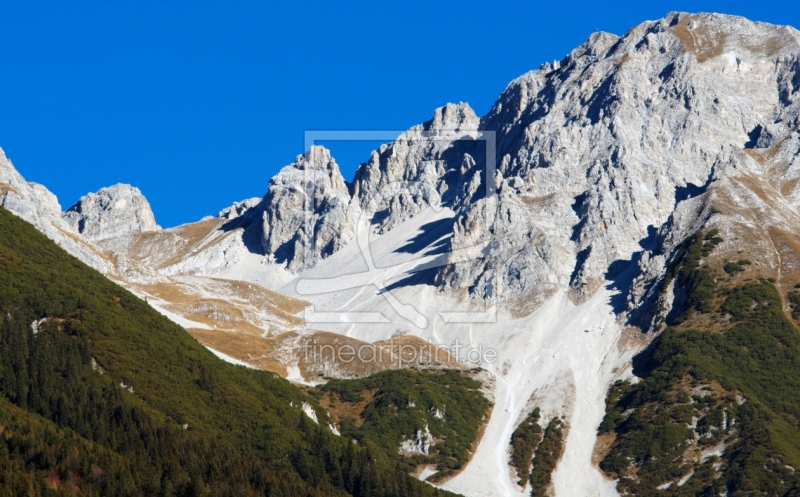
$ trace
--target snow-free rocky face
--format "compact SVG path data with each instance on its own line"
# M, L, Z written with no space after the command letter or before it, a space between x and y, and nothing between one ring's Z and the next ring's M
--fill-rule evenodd
M658 285L678 244L701 227L716 228L724 240L705 263L721 265L746 250L760 275L774 277L780 289L800 282L800 113L800 34L797 30L724 15L671 13L661 20L644 22L621 36L596 32L560 61L545 64L509 83L487 115L478 118L466 103L449 104L435 111L433 118L372 153L348 183L328 151L314 146L270 180L264 199L244 201L199 222L158 231L148 204L136 189L119 185L85 197L62 217L55 197L39 185L25 183L5 158L0 162L0 204L33 223L75 255L141 295L208 346L247 364L273 370L297 382L318 382L319 376L360 376L395 364L348 365L308 361L299 350L309 343L386 343L393 339L495 350L498 360L480 364L495 376L494 411L468 467L443 486L468 495L523 495L507 468L509 436L535 405L545 421L560 415L566 428L565 449L551 482L556 495L616 495L615 487L591 462L609 382L631 376L630 359L660 328L655 316L673 304L672 288L661 294ZM306 292L334 278L369 271L357 234L362 219L370 220L369 252L375 266L361 286L341 286L322 293ZM481 133L492 133L496 141L495 174L488 174ZM419 139L452 131L474 134L474 140ZM459 248L482 247L479 257L455 258ZM417 261L438 256L445 259L417 273ZM399 312L397 302L414 310Z
M79 233L90 240L97 241L118 236L124 233L135 231L140 232L155 231L159 229L149 204L138 188L123 184L119 184L100 190L96 193L90 193L84 196L61 216Z

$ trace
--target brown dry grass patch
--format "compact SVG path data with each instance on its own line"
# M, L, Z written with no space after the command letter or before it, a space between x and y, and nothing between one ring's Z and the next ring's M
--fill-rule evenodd
M628 326L623 329L617 342L618 351L624 352L628 350L643 350L650 342L653 337L643 333L640 328L632 326Z
M151 259L147 261L155 267L162 267L165 259L174 259L174 255L168 255L179 250L184 241L176 234L166 231L154 231L152 232L140 232L132 235L132 240L128 247L127 255L141 262L147 259Z
M734 180L738 182L757 196L767 205L774 209L780 207L774 202L780 195L778 191L760 179L748 174L744 174ZM740 205L737 210L741 209Z
M700 63L704 62L721 54L724 49L728 37L727 33L711 31L703 22L703 15L690 15L685 17L676 25L669 28L670 32L680 40L686 52L694 54ZM766 57L772 57L778 54L786 45L787 40L777 36L762 37L758 36L754 37L747 35L736 36L738 44L750 52L754 54ZM700 25L694 29L689 29L688 25L692 20L699 21Z
M580 306L591 298L600 288L606 281L602 278L588 278L585 285L579 289L571 287L570 288L567 295L571 302L576 306Z
M260 335L264 333L263 329L248 320L240 308L222 299L210 298L199 298L188 302L174 303L166 307L172 312L175 312L191 320L219 329L226 329L248 334Z
M283 377L287 376L287 361L276 352L281 346L280 340L260 337L252 335L221 330L211 330L196 328L189 328L185 330L202 344L215 350L260 369L274 372Z
M677 24L669 28L669 31L679 39L683 46L685 51L694 55L700 64L721 54L724 48L727 35L720 33L712 33L704 25L694 29L689 29L688 25L690 21L700 19L700 16L686 16Z
M798 240L796 233L788 232L782 229L775 227L769 228L769 234L780 258L781 269L779 285L785 287L794 287L800 280L800 240Z
M179 263L186 257L194 253L200 252L204 248L210 244L200 245L200 242L207 240L207 236L201 237L186 242L186 244L171 257L160 263L160 267L167 267ZM235 235L233 230L229 232L221 232L221 235L215 238L213 242L219 242L227 237Z
M799 181L800 183L800 179L796 178L784 181L779 185L781 194L784 196L789 196L797 187Z
M784 139L770 147L766 148L751 148L743 149L745 153L754 159L760 164L762 164L766 161L772 160L780 151L782 147L787 140L785 137Z
M359 392L363 399L361 402L345 402L338 398L331 398L335 395L331 392L327 392L320 400L320 404L333 418L336 423L340 424L343 419L353 419L356 426L359 427L363 424L363 419L361 415L368 404L373 400L378 389L369 389Z
M332 377L341 378L360 378L388 369L445 367L452 369L464 368L445 348L436 346L420 338L412 336L403 336L371 344L354 338L329 332L317 331L310 333L286 332L273 336L264 336L263 330L245 321L229 303L216 299L194 299L172 285L161 285L160 298L172 298L170 310L179 313L188 319L205 324L216 329L189 328L188 332L204 345L257 368L272 371L284 377L288 375L288 368L297 367L302 377L307 381L317 381ZM205 305L214 305L215 312L225 312L237 319L223 320L207 309L192 313L192 306ZM414 357L409 356L409 350L414 350Z
M130 256L140 261L151 259L149 263L156 268L162 268L178 263L189 254L198 250L201 243L209 238L222 224L223 220L214 218L206 220L188 224L160 231L135 233L126 253ZM230 232L220 232L221 236L216 239L221 239L234 233Z
M179 283L158 283L142 287L144 291L162 300L168 302L167 309L195 322L201 323L213 328L234 331L256 335L262 335L265 331L258 319L254 319L248 311L246 302L239 303L221 298L214 298L202 297ZM279 318L289 315L284 314L275 316ZM294 316L290 316L295 321L300 319Z
M785 45L785 40L779 37L771 37L763 41L756 42L755 40L747 39L741 40L742 45L751 52L771 57L778 54Z
M388 369L446 367L452 369L459 369L463 367L445 348L436 346L425 340L414 336L403 336L375 342L371 344L357 339L329 332L317 331L311 334L299 336L292 348L297 352L297 364L304 378L329 377L360 378ZM350 360L350 350L354 351L355 356ZM338 351L348 351L343 357Z
M11 192L17 195L19 195L19 194L16 189L15 189L8 184L4 183L0 183L0 195L7 194L5 193Z
M190 302L194 300L196 296L185 291L182 286L176 283L163 283L159 282L145 287L146 291L160 299L172 303L177 303Z
M171 231L182 237L186 241L188 245L193 245L201 241L223 224L223 220L216 218L212 218L204 221L195 222L173 228Z
M278 316L294 326L300 326L305 322L298 315L309 305L307 301L290 297L263 287L257 284L243 281L212 278L215 283L223 286L224 291L233 298L239 299L259 309L265 310L273 315Z
M599 470L599 464L606 456L616 440L617 434L614 432L603 434L599 434L596 439L591 458L592 467L593 466ZM601 474L605 475L605 473L600 469Z
M745 154L746 154L755 160L760 164L763 164L766 160L765 155L761 149L756 149L750 148L748 149L744 149Z

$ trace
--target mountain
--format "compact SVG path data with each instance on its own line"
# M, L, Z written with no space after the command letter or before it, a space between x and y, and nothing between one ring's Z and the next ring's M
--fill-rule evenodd
M418 481L390 462L397 456L368 441L341 437L332 418L310 394L271 373L224 363L145 302L72 257L25 222L0 207L0 387L0 487L2 495L153 495L176 496L229 495L384 495L449 495ZM453 416L475 427L488 404L475 387L481 384L457 371L442 373L407 372L403 383L425 382L428 398L418 397L420 409L402 409L403 415L427 418L421 410L447 403ZM451 444L469 446L475 437L452 432L452 424L427 415L434 433L447 429ZM407 431L389 416L373 416L373 421L392 431L396 448ZM374 382L376 389L391 391L392 374ZM455 398L468 403L473 411L457 409ZM339 390L357 391L358 385L343 383Z
M62 215L63 219L82 235L92 241L98 241L118 236L131 231L142 232L156 231L161 228L156 224L150 205L138 189L124 184L119 184L100 190L96 193L90 193L82 198Z
M354 378L401 366L445 366L428 356L410 361L319 360L301 352L314 345L391 347L400 342L415 347L464 347L456 357L465 369L480 365L493 375L493 411L467 467L440 486L467 495L521 495L529 490L565 495L762 493L791 496L798 459L791 446L799 431L793 397L797 292L800 281L800 168L800 31L720 14L669 13L661 20L644 22L621 36L596 32L561 60L546 64L510 82L487 114L479 118L465 102L437 108L431 119L375 150L347 182L329 151L315 145L271 179L263 199L240 202L196 223L155 231L135 225L136 210L115 214L128 232L105 240L82 235L63 221L54 197L7 172L5 205L89 264L144 298L207 346L233 359L276 372L298 383L315 384L330 378ZM529 457L545 462L526 480L519 461L509 468L510 442L536 411L541 442ZM769 385L769 374L780 374L786 390ZM664 431L647 431L647 423L667 425ZM757 474L764 464L770 464L770 479Z
M69 252L91 266L105 273L111 272L112 267L109 263L89 242L82 239L62 218L61 207L56 197L45 186L35 183L29 183L18 173L4 153L0 149L0 206L4 207L30 223Z

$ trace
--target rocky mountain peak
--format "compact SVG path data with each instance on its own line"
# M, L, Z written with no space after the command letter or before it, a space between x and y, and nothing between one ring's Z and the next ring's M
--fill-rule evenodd
M753 165L743 150L781 143L798 130L799 49L796 30L725 15L672 13L660 20L641 23L621 37L597 32L559 62L547 64L511 82L482 122L480 128L497 132L497 165L503 184L496 199L481 199L465 207L456 223L452 243L488 239L498 240L501 247L494 261L485 260L459 264L444 270L439 279L445 287L469 287L480 296L492 274L500 274L504 296L526 295L529 303L569 284L578 301L592 294L607 278L614 278L638 258L648 259L658 233L678 230L684 237L692 226L676 222L672 213L680 204L705 191L714 181Z
M458 104L449 103L435 110L432 120L425 123L421 126L427 131L472 131L476 130L479 124L479 119L472 108L468 104L460 101Z
M463 199L474 194L478 184L482 182L473 156L483 155L482 143L468 137L469 134L476 134L481 122L467 103L449 104L435 109L431 120L412 127L393 142L373 151L369 160L357 169L353 186L353 196L361 210L374 213L379 232L385 232L434 203L453 204L458 198Z
M15 168L12 163L6 156L4 151L0 148L0 204L32 224L39 226L47 219L60 217L61 207L55 195L42 185L26 181Z
M298 235L298 226L318 227L323 250L311 251L313 261L325 257L351 240L355 218L367 211L382 234L437 202L449 206L456 214L450 247L492 239L498 243L494 258L464 262L442 269L436 280L441 288L469 288L474 296L488 296L486 285L500 277L503 296L537 301L566 286L571 288L578 300L591 295L608 276L614 261L629 260L656 231L667 228L676 205L724 170L742 160L737 150L773 147L797 129L800 74L798 31L725 15L672 13L659 20L644 22L621 36L603 32L594 33L558 62L547 63L509 83L486 116L479 119L466 103L448 104L435 110L431 119L408 130L391 143L373 151L368 161L359 166L349 193L326 149L314 149L280 172L270 185L271 210L265 214L265 252L293 254L317 235L311 232ZM440 131L484 131L496 133L495 178L486 178L485 153L478 140L431 139ZM301 178L314 170L314 201L303 201L313 221L300 216ZM314 263L283 255L294 270ZM493 198L483 198L483 187L490 180L497 188ZM340 234L331 229L333 219Z
M347 220L347 209L350 202L350 193L337 165L329 150L320 146L312 146L305 154L297 156L295 162L285 167L270 181L267 194L264 199L261 225L263 233L261 243L264 251L275 256L277 262L285 264L288 269L294 271L330 255L350 240L353 228Z
M597 429L607 411L603 402L610 382L631 374L630 359L642 336L627 327L658 332L686 296L667 272L682 255L681 242L702 230L715 252L702 263L725 281L739 278L723 267L748 256L746 280L772 281L784 295L798 286L800 214L800 36L795 29L713 14L671 13L661 20L643 22L621 36L597 32L560 60L542 65L512 81L480 120L467 104L449 104L434 111L432 118L372 152L348 185L328 149L314 146L270 180L266 197L235 203L216 218L146 236L131 235L101 245L114 253L119 268L133 261L189 287L208 279L197 298L210 305L188 305L183 293L170 309L191 319L197 308L211 309L209 295L237 279L263 284L303 299L293 309L314 309L302 326L372 342L406 334L439 343L478 343L496 348L500 361L488 367L498 376L497 406L470 466L446 485L468 495L501 495L509 488L502 454L508 453L508 429L535 401L570 425L564 456L553 476L555 495L616 495L611 482L596 472L592 460ZM43 187L27 183L0 159L0 203L32 219L49 220L56 201ZM126 217L128 208L113 207L115 195L77 204L63 217L88 235L113 232L112 220ZM363 248L354 242L357 221L371 215L375 269L365 273ZM479 138L457 139L440 131L496 134L496 155L488 158ZM251 329L242 327L249 339L228 350L244 361L253 356ZM254 298L244 313L218 313L231 323L262 309L264 300ZM219 293L218 301L237 306L245 293ZM296 318L291 316L269 324L273 338ZM265 348L284 365L297 364L293 356ZM61 216L37 227L55 232ZM285 351L299 346L294 337L285 343ZM56 238L66 245L76 236ZM118 222L126 230L136 222ZM488 178L490 161L497 170Z
M598 57L607 53L608 51L620 38L619 36L608 32L599 31L592 34L582 43L572 51L568 57L575 58L584 55Z
M117 236L124 233L135 231L155 231L161 228L156 223L149 203L139 189L127 184L117 184L110 187L103 188L95 193L90 193L82 197L63 214L63 219L86 238L94 241L98 241Z

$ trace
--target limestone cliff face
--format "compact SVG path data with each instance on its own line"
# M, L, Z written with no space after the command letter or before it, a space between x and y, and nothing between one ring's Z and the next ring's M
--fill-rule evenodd
M0 148L0 205L31 224L70 253L91 266L107 273L112 271L112 265L90 244L83 241L68 223L64 222L61 217L61 207L55 195L42 185L25 181Z
M379 232L388 230L416 214L424 207L442 202L449 205L468 202L484 183L476 166L474 155L485 155L484 143L476 139L480 120L466 103L447 105L435 110L431 120L411 128L393 142L373 151L368 161L358 168L353 187L354 202L362 211L372 216Z
M446 205L454 212L449 236L443 243L451 250L485 244L484 258L455 261L439 269L432 282L441 292L464 291L476 299L492 298L523 303L526 312L560 289L569 291L575 303L583 301L603 285L613 283L626 297L619 310L632 309L645 295L640 278L658 278L674 244L701 225L746 226L724 217L717 206L738 198L737 215L755 227L755 213L787 233L795 229L791 218L800 210L800 132L800 35L797 30L724 15L671 13L663 19L640 24L621 36L596 32L559 62L545 64L509 83L486 116L479 118L466 103L450 104L435 110L432 119L408 130L395 141L378 149L358 168L352 183L346 183L329 151L315 146L271 179L265 197L235 204L219 214L223 230L244 229L240 244L215 251L222 267L248 250L297 274L315 265L354 241L359 220L368 217L374 231L385 234L430 206ZM121 234L157 230L149 205L136 189L121 184L84 197L63 218L87 240L106 240ZM36 186L15 187L22 179L5 181L4 202L30 218L52 218L59 209L55 198L40 190L32 204L11 189L35 192ZM192 275L204 270L196 264L185 266L179 261L170 268L192 267ZM493 137L494 150L487 150L487 136Z
M285 167L270 181L267 194L259 208L263 209L261 227L263 235L261 242L264 252L273 255L279 263L285 263L287 268L293 271L312 264L336 251L352 238L352 223L346 218L351 195L337 165L326 148L314 146L306 154L298 156L295 163Z
M0 149L0 205L13 212L20 217L40 228L44 225L61 216L61 207L56 197L42 185L26 181L16 170L10 160L6 157L4 152Z
M794 143L796 161L800 66L798 31L723 15L692 15L673 13L659 21L642 23L621 37L605 33L594 34L559 63L547 64L511 82L479 126L497 132L498 195L463 206L451 240L455 247L488 237L501 245L495 257L457 264L442 271L439 281L443 287L470 287L480 295L493 274L499 274L504 296L545 295L552 289L569 285L578 300L591 294L601 282L614 276L613 262L630 260L635 252L647 259L656 240L670 232L680 239L691 227L676 222L672 215L679 203L706 191L726 175L736 175L751 159L744 151L748 148L764 148L784 140ZM796 187L792 187L787 196L794 198Z
M359 167L349 192L325 152L317 159L302 158L279 173L270 185L263 248L299 271L350 242L359 215L370 214L376 230L384 232L439 201L457 213L449 244L454 249L491 241L489 257L454 263L440 270L435 281L441 290L466 289L476 298L522 299L533 304L560 288L569 288L576 302L591 296L599 286L634 266L662 268L670 243L709 218L711 211L691 202L746 170L781 182L784 199L797 207L798 95L800 91L800 36L796 30L724 15L671 13L661 20L642 23L622 36L596 32L559 62L547 64L512 81L486 116L479 120L466 104L449 105L436 110L432 120L409 130L392 143L377 150ZM453 131L463 134L495 133L496 151L491 174L480 140L453 139ZM781 144L781 164L764 170L762 157L747 151L765 150ZM301 176L315 170L313 193L301 187ZM300 212L311 204L309 221ZM674 215L691 207L693 215Z
M104 188L95 193L90 193L82 197L63 214L63 219L86 238L94 241L98 241L118 236L133 231L143 232L156 231L161 228L156 224L150 205L139 189L125 184L117 184L110 187Z

